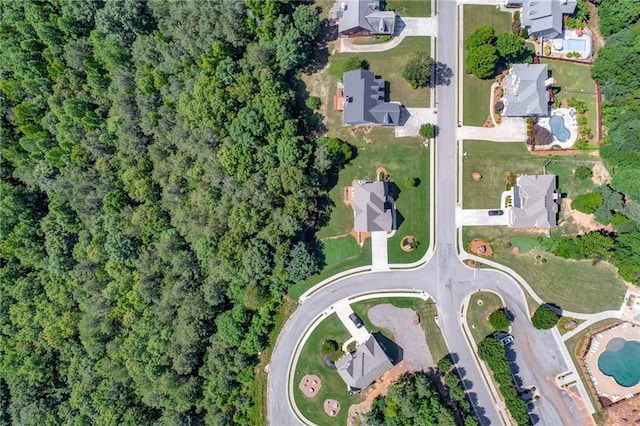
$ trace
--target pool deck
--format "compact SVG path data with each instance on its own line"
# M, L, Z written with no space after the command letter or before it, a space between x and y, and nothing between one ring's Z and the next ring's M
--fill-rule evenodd
M607 399L613 403L626 399L630 399L634 394L639 399L640 387L640 382L632 387L623 387L616 382L613 377L603 374L598 367L598 358L606 350L607 344L610 340L616 337L620 337L628 341L634 340L640 342L640 326L633 324L624 322L616 326L600 332L592 336L588 351L583 358L592 386L595 390L597 395L600 400Z
M542 117L538 118L537 124L549 130L553 133L553 129L551 127L550 122L551 116L560 115L564 120L564 126L570 133L569 138L564 142L557 139L554 133L554 141L548 145L536 145L536 150L547 150L551 149L555 146L564 149L569 149L574 145L578 137L578 127L574 110L574 115L572 118L570 111L573 108L559 108L551 110L551 115L548 117Z

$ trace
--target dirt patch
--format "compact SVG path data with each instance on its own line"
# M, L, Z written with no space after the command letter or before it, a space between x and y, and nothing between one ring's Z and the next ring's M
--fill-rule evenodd
M335 90L335 87L329 87L328 66L325 66L324 68L309 75L305 74L301 75L302 82L303 81L310 96L316 96L320 98L321 104L318 111L324 118L323 122L326 124L326 118L328 115L328 109L327 107L332 100L330 97L331 90Z
M346 423L350 426L364 424L364 418L363 413L369 412L371 409L373 401L377 396L386 396L389 387L397 381L403 374L414 371L412 367L408 362L403 360L387 372L375 383L365 391L365 398L361 403L349 406L348 422Z
M472 240L469 246L469 251L476 255L485 257L489 257L493 255L493 250L490 243L480 238L475 238L477 239Z
M316 375L305 375L302 379L299 385L300 389L306 398L312 398L316 396L319 391L321 387L321 382L320 378Z
M484 128L493 128L494 126L493 122L490 115L488 115L485 121L482 126Z
M587 214L571 209L571 198L562 198L561 210L564 212L563 217L565 221L570 222L576 225L578 229L578 233L582 234L601 229L605 229L610 232L614 231L613 227L610 225L605 226L597 222L592 214ZM571 217L571 221L567 220Z
M597 161L594 165L592 169L592 180L595 184L599 186L605 184L609 184L611 181L611 176L601 161Z
M327 415L331 417L336 417L339 412L341 407L339 402L335 400L331 399L328 399L324 401L324 410Z
M640 403L637 397L615 404L606 410L607 417L602 426L624 426L622 425L636 426L640 424Z

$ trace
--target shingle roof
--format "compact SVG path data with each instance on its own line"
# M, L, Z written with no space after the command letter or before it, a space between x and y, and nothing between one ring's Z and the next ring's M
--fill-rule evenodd
M354 230L358 232L389 231L392 229L392 210L385 205L387 192L387 182L377 181L375 182L358 182L354 183L353 188Z
M367 387L387 371L392 368L393 365L384 351L373 335L370 335L368 339L363 343L356 346L356 352L353 354L346 354L335 362L335 365L339 374L343 379L351 391L358 391Z
M556 175L522 175L517 177L516 184L513 188L513 196L510 222L510 226L516 228L551 228L557 224L558 201L559 197L556 183L557 179Z
M343 123L347 125L398 125L400 118L400 104L395 102L385 102L385 81L382 79L377 79L373 73L362 69L344 73L343 80L343 90L345 102L343 108Z
M575 9L578 0L524 0L521 16L522 25L529 27L529 34L550 39L558 37L562 32L563 14L571 14Z
M350 34L362 32L369 32L373 34L384 34L393 35L395 26L396 17L395 12L389 11L380 11L380 0L342 0L335 3L333 10L334 16L339 20L338 27L339 34Z
M503 116L520 117L532 115L543 116L548 114L549 95L546 88L545 82L548 77L548 70L546 64L514 64L510 70L509 74L505 77L504 86L505 90L504 99L504 107Z

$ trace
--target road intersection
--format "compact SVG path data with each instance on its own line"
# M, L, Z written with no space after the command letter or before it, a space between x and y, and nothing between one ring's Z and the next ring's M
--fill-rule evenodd
M411 269L382 271L371 271L364 267L318 286L301 298L301 304L285 324L276 342L269 367L268 390L268 415L270 424L281 426L312 424L295 406L293 395L297 359L312 329L334 310L334 305L364 294L403 293L414 296L431 297L437 305L441 330L450 352L453 356L478 418L483 425L509 424L508 416L487 372L478 362L473 351L474 346L464 331L463 305L471 293L481 290L489 290L499 293L514 316L515 351L511 355L524 386L536 386L543 396L530 412L537 424L580 424L581 398L573 398L554 384L556 376L573 369L564 347L560 347L552 331L536 330L531 324L525 296L518 282L502 271L485 269L472 269L462 263L459 251L460 226L456 222L456 211L461 202L458 181L459 154L462 142L459 138L457 78L460 67L457 47L459 6L455 0L439 0L438 5L437 61L453 70L454 79L451 83L437 87L435 100L438 112L438 138L431 151L434 174L431 185L435 196L431 246L424 263Z

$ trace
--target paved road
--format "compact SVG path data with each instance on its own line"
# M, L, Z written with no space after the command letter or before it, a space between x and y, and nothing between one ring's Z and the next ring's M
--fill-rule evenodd
M292 411L293 390L296 374L289 375L297 359L295 355L304 342L303 338L311 325L318 322L339 301L362 293L381 292L387 290L415 290L428 292L437 304L441 328L449 349L462 373L463 381L482 425L497 425L507 423L499 414L461 327L461 303L469 293L482 289L498 291L516 316L517 340L528 347L522 358L530 366L544 365L544 376L534 375L540 380L547 379L567 369L563 356L551 333L534 330L528 319L528 310L522 291L510 277L498 271L469 269L458 258L456 246L457 235L455 214L457 202L456 171L457 167L456 114L456 84L452 82L437 88L439 136L435 144L436 168L434 187L436 199L435 234L435 249L429 261L422 267L408 271L371 272L347 277L328 285L311 295L294 313L286 323L276 343L269 368L268 391L269 422L274 426L291 426L303 423L303 419ZM438 32L437 61L447 65L456 74L457 4L455 0L440 0L438 4ZM550 402L537 404L534 412L538 417L538 424L559 425L574 409L571 401L564 400L558 390L538 382Z

